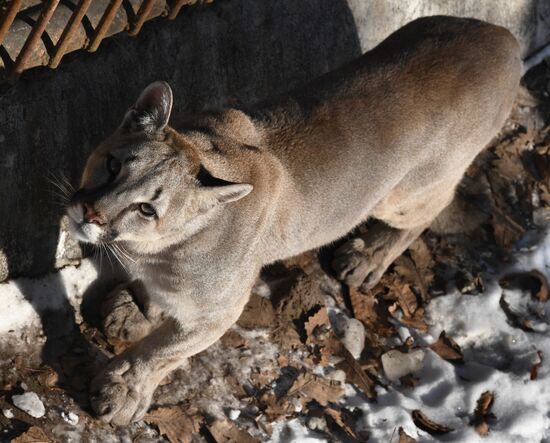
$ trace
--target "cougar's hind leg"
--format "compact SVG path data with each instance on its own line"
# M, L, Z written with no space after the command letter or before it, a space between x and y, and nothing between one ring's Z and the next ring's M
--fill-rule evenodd
M400 187L392 192L376 206L372 214L376 221L372 228L362 235L348 241L336 250L332 265L337 277L350 286L367 290L376 285L386 270L434 220L449 204L453 200L455 183L450 182L436 185L426 185L419 187L408 186ZM441 188L448 191L442 193Z
M338 279L353 287L367 290L376 285L386 270L396 258L400 256L408 247L426 228L428 224L411 229L396 229L381 221L377 221L363 236L352 238L336 250L332 265Z

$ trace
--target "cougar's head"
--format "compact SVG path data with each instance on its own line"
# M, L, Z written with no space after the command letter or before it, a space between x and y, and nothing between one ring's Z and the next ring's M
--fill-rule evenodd
M119 128L94 151L89 158L82 176L80 188L72 198L67 211L74 236L82 241L96 244L120 241L140 243L146 249L154 250L193 235L204 226L215 212L222 209L223 205L241 199L251 192L252 185L245 183L235 183L212 177L201 163L199 153L204 147L199 144L209 143L205 134L183 136L167 126L172 106L172 91L167 83L155 82L144 90L133 107L127 112Z

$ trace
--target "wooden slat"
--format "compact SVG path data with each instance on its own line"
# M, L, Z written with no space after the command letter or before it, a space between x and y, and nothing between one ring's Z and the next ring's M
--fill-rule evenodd
M1 45L13 22L22 4L22 0L12 0L8 6L5 13L0 20L0 45Z
M111 0L111 1L101 19L88 48L88 51L95 52L98 48L105 35L108 30L110 25L114 19L119 8L122 3L122 0Z
M144 23L149 16L154 5L156 0L144 0L141 5L134 22L129 32L129 35L133 36L137 35L140 31Z
M32 30L24 44L22 49L17 58L8 79L9 82L13 83L24 70L27 62L36 46L39 42L42 35L47 25L59 3L60 0L49 0L42 10L38 20Z
M80 0L80 1L73 13L58 42L55 49L55 52L49 63L49 68L56 68L59 64L67 49L71 41L78 29L92 1L93 0Z

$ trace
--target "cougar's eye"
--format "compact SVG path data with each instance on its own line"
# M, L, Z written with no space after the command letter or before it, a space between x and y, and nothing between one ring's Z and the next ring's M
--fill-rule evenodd
M108 155L106 159L106 166L108 171L113 177L117 176L120 171L121 167L121 163L118 159L111 155Z
M156 216L156 212L154 207L150 204L146 203L142 203L140 204L139 205L139 210L144 216L148 217L152 217Z

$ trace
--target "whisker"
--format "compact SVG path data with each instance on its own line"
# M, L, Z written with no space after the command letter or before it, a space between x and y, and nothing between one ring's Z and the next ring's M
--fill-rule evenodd
M114 247L114 244L110 244L106 246L111 250L111 251L122 267L127 273L128 271L128 270L126 266L121 259L117 253Z
M111 270L114 271L114 266L109 253L110 251L105 243L100 243L103 247L105 251L105 254L109 261L111 265Z
M102 251L99 245L94 245L95 248L98 254L99 262L99 272L103 271L102 270Z
M117 248L116 249L119 253L121 255L128 260L134 263L136 263L135 259L132 258L128 252L122 247L124 246L114 243L112 245L113 248Z

